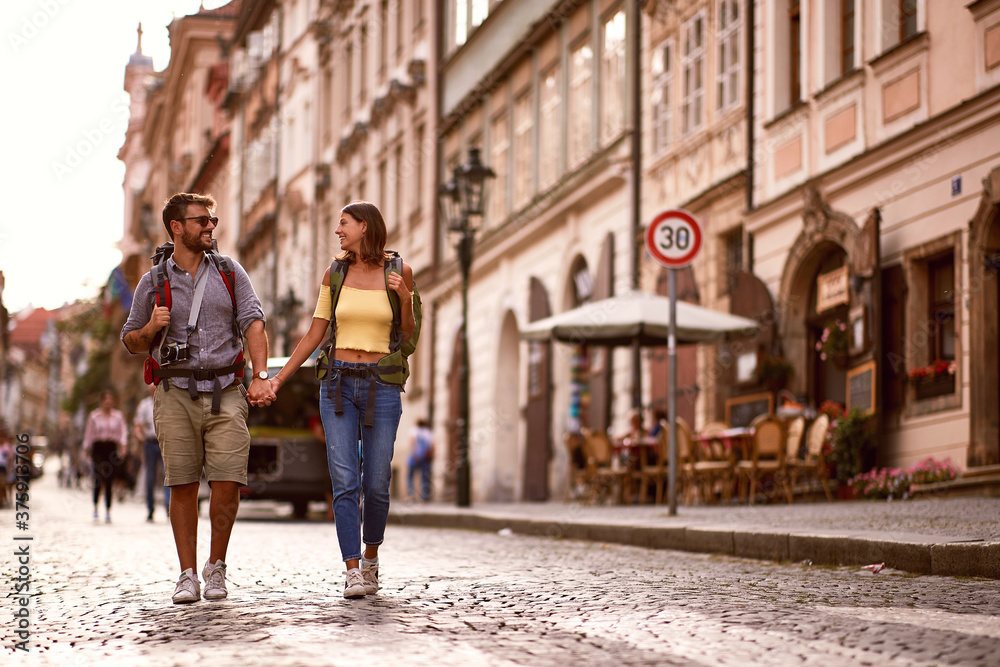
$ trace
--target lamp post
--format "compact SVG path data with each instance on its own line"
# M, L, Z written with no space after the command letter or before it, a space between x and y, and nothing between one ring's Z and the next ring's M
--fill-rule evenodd
M456 478L457 494L457 507L469 507L471 502L469 447L469 361L467 341L468 306L468 287L476 230L472 220L480 221L484 213L487 179L496 178L493 170L481 163L479 148L471 148L467 163L454 167L452 179L442 185L439 192L442 218L448 224L448 231L454 235L456 251L461 273L462 285L462 316L459 341L460 353L458 418L457 422L458 442Z

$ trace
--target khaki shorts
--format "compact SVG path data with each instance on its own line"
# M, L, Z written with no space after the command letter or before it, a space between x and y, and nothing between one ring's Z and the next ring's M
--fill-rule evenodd
M165 473L165 487L200 482L203 467L209 481L230 481L246 485L250 438L247 426L248 406L245 387L239 381L224 389L221 396L220 415L211 415L212 393L200 393L198 400L192 400L187 390L173 386L165 390L165 380L158 385L154 395L154 422L163 460Z

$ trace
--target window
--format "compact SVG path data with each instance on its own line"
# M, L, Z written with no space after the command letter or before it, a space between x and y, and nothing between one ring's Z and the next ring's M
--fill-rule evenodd
M451 0L454 8L454 47L458 47L465 43L471 31L485 21L489 13L491 0ZM417 12L422 12L422 8L418 8Z
M654 50L651 66L652 80L651 102L652 106L652 137L654 154L664 151L669 147L672 133L672 98L673 72L672 68L673 54L673 42L668 42Z
M359 55L360 63L359 86L359 95L360 103L363 104L367 101L367 69L368 35L368 25L362 25L360 31L360 44Z
M560 111L561 104L560 85L560 69L558 63L542 76L540 95L540 108L539 131L540 148L539 153L539 189L543 191L554 185L557 181L559 176L560 140L562 134Z
M332 122L334 115L334 111L332 107L333 101L333 75L331 67L323 70L322 86L321 123L321 129L324 145L328 146L332 139Z
M719 60L719 76L717 84L717 108L720 112L736 105L739 99L740 53L740 24L741 20L738 0L721 0L719 4L719 31L718 38Z
M684 86L682 102L682 132L687 134L701 127L703 121L702 116L704 89L704 61L705 57L704 32L704 15L700 13L684 24L682 32L683 38L683 58Z
M514 206L516 210L528 202L531 198L532 194L533 163L532 158L534 154L532 143L533 116L531 102L530 92L522 95L514 102L514 156L515 160L514 183Z
M744 266L743 257L744 251L743 232L742 225L724 234L722 240L724 247L724 270L723 279L720 283L724 290L723 294L729 293L732 289L733 282L736 272L742 271Z
M378 77L380 82L384 81L388 62L389 36L389 0L380 0L379 11L379 23L378 27L379 37L379 47Z
M917 0L898 0L899 26L899 41L905 40L917 33Z
M789 80L790 104L795 106L801 99L800 72L801 51L800 47L801 25L801 13L800 0L789 0Z
M584 162L591 153L592 115L592 80L593 54L589 43L585 42L574 49L570 57L569 144L569 167L575 168Z
M498 224L508 216L507 199L509 177L508 170L508 159L510 143L509 134L509 125L507 113L503 113L493 119L490 130L491 148L491 161L490 165L496 175L488 203L490 221L494 224Z
M601 139L603 144L615 138L622 132L624 125L626 24L624 11L619 11L604 23L603 32L601 87L602 94L601 105Z
M343 107L343 119L345 124L349 123L351 114L352 87L353 69L353 47L350 43L346 46L345 53L344 82L344 94L342 99Z
M845 74L854 70L855 66L855 0L842 0L841 21L841 73Z
M391 223L391 228L395 228L399 223L402 217L402 174L403 152L402 143L396 145L393 166L392 191L392 208L391 215L393 219Z
M388 198L387 165L385 158L378 163L377 180L378 193L377 194L379 207L381 211L385 211Z
M415 210L420 210L422 206L422 176L424 171L425 141L425 126L422 124L417 127L416 135L415 158L415 173L410 174L415 190L413 195Z
M954 255L949 255L928 263L928 282L930 337L929 350L932 360L939 359L949 361L955 359L955 286Z
M454 35L456 47L465 43L468 35L468 9L467 0L457 0L454 5L455 9L455 28Z

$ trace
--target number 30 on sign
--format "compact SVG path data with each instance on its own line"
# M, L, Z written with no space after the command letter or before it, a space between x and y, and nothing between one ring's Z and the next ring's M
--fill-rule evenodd
M665 211L656 216L646 231L646 248L655 260L668 267L679 268L689 265L699 252L702 242L701 226L697 219L686 211L679 209Z

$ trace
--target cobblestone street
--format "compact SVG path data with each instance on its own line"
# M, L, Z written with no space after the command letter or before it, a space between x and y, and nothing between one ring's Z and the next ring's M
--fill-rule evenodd
M169 529L158 506L156 524L145 524L145 507L132 499L113 508L114 524L92 524L88 492L56 488L54 474L33 482L31 492L32 608L29 653L14 652L16 622L5 612L4 654L20 665L136 665L335 665L388 663L402 665L603 665L613 661L619 665L996 665L1000 659L1000 581L912 575L893 570L871 571L762 562L605 544L467 531L390 526L380 556L383 588L377 596L349 602L341 597L343 582L334 525L316 518L298 523L279 516L287 509L245 502L229 550L229 600L181 606L169 603L178 566ZM13 511L0 512L5 544L16 546ZM199 553L203 561L207 553L207 508L201 522ZM3 564L9 579L18 566L11 547Z

